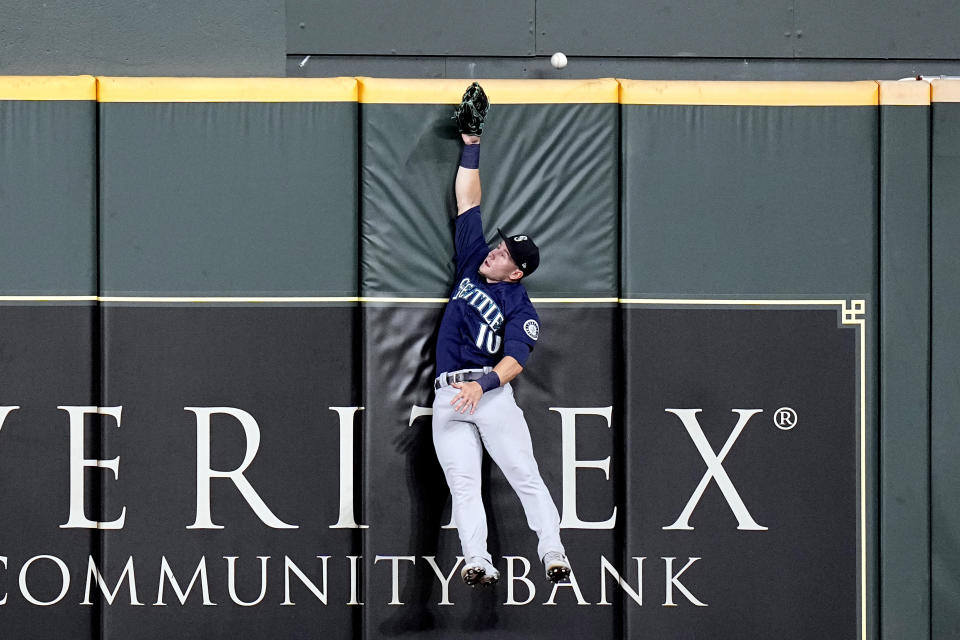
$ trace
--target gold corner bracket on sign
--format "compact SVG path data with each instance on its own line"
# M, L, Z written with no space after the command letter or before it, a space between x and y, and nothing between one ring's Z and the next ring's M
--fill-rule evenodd
M866 306L865 300L859 299L843 302L842 311L842 324L847 325L862 325L865 320Z

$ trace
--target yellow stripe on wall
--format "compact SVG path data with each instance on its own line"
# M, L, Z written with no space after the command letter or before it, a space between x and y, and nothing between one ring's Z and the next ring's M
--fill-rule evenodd
M621 91L620 104L654 105L719 105L742 106L869 106L878 104L878 83L873 81L839 82L765 82L761 81L739 82L717 81L652 81L620 79Z
M932 102L960 102L960 80L935 80L931 82L932 92Z
M929 83L925 81L908 80L910 81L883 81L879 82L880 90L880 105L909 106L926 106L930 104L931 98L931 88Z
M96 79L92 76L0 76L0 100L96 100Z
M103 102L356 102L358 93L356 77L317 78L169 78L165 77L143 78L98 77L98 101Z
M492 104L606 103L618 103L618 82L611 78L580 80L539 80L505 79L476 80L482 85ZM358 77L360 88L359 99L361 103L422 104L458 104L465 90L473 81L468 79L391 79Z

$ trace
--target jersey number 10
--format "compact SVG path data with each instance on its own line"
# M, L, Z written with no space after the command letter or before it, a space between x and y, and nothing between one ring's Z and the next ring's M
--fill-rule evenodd
M475 343L478 349L485 349L489 354L495 354L499 351L501 343L501 337L492 332L486 324L481 324Z

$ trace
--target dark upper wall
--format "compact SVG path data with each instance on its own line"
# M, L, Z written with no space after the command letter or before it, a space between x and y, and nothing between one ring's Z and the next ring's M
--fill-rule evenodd
M210 76L284 76L284 0L100 0L78 2L74 0L8 0L0 4L0 74L23 75L68 75L79 74L145 76L155 75Z
M589 3L566 0L492 0L483 3L452 0L407 0L401 3L372 0L286 0L287 76L365 75L386 77L627 78L730 80L819 80L892 79L920 75L960 75L960 41L953 37L960 27L960 15L953 0L919 0L908 5L897 1L853 0L726 0L719 3L607 0ZM570 56L570 65L560 72L551 67L547 58L557 50Z
M829 80L897 79L917 76L960 75L960 60L896 60L711 58L579 57L570 55L568 67L560 71L553 69L548 56L526 57L396 56L288 55L286 73L290 77L365 76L403 78L504 78L559 79L616 77L623 78L677 80Z
M403 2L375 0L286 0L287 51L292 54L327 54L516 56L549 55L558 50L571 55L611 57L650 56L782 58L960 58L960 41L954 36L960 28L960 16L955 0L918 0L912 2L860 0L723 0L719 2L602 0L583 2L572 0L407 0Z
M93 2L10 0L0 4L0 74L182 75L187 76L297 76L364 75L407 77L631 77L691 79L841 79L896 78L914 75L960 75L960 14L953 0L882 1L868 0L724 0L719 3L611 0L589 3L560 0L199 0L97 0ZM571 64L561 72L554 71L546 59L557 49L571 56ZM298 65L308 53L313 56L305 65Z

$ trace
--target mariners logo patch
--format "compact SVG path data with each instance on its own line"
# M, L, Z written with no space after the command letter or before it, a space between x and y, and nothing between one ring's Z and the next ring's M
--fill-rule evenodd
M536 341L539 335L539 325L534 319L530 319L525 322L523 326L524 330L529 337Z

